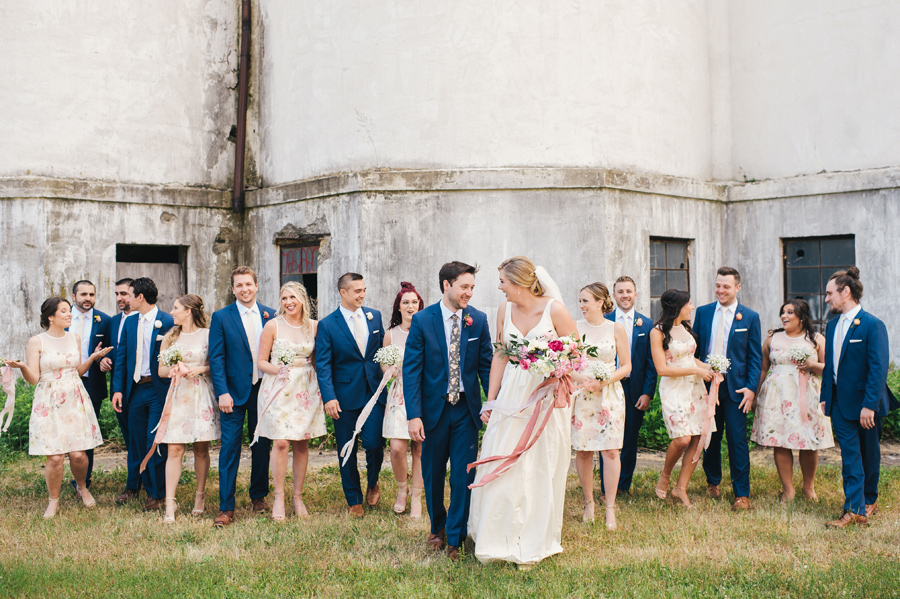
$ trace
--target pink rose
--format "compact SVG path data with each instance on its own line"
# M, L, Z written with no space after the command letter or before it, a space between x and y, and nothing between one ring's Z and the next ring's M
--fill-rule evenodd
M573 423L573 427L577 430L581 430L583 426L583 425L582 421L575 419Z
M610 413L607 409L603 409L597 423L604 427L609 421L610 417Z
M519 364L521 368L522 369L527 371L530 367L530 363L526 360L521 360Z
M767 445L774 445L777 443L776 439L772 436L770 436L768 440L766 442Z
M211 409L205 409L201 414L202 421L210 422L213 416L212 411Z
M556 352L561 352L564 348L563 344L559 339L548 342L549 349Z
M798 444L800 441L799 434L797 433L793 433L787 438L788 443L794 444Z

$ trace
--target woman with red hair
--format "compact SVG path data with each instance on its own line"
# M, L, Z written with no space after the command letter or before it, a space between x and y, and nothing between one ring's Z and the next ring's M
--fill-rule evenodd
M411 494L410 509L410 517L415 519L422 518L421 496L424 486L421 465L422 442L412 442L408 430L408 424L402 384L402 363L395 366L383 366L383 370L394 369L393 380L388 394L382 433L384 438L390 439L391 459L392 466L398 485L398 493L393 507L394 513L401 514L406 510L406 503ZM395 298L389 328L384 337L383 347L392 345L399 347L402 354L411 324L413 315L424 308L424 301L410 282L402 282L400 290ZM411 442L412 448L412 494L408 482L407 453Z

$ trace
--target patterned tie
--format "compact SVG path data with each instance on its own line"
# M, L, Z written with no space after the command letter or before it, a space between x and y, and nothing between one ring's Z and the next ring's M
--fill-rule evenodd
M451 315L452 323L450 339L449 358L449 389L448 400L451 405L455 405L458 403L460 394L459 390L460 384L460 329L457 314Z
M142 375L143 348L144 340L144 335L143 330L145 321L144 316L139 314L138 317L136 344L136 352L133 379L136 384L139 381Z

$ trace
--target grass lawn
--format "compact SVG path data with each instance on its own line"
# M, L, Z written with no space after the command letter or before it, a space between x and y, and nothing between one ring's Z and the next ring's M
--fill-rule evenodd
M619 531L609 532L602 526L602 504L597 503L598 526L581 524L581 492L575 477L570 477L563 537L565 552L524 573L505 563L483 565L467 556L460 565L424 552L427 518L416 523L389 511L396 485L388 471L382 472L384 495L381 505L360 521L348 520L336 467L327 467L309 475L304 499L313 517L280 524L249 514L245 471L239 479L237 522L226 530L213 529L218 487L214 470L208 489L207 515L192 520L194 474L186 473L180 486L178 522L163 527L160 514L142 514L137 503L116 508L112 498L123 486L125 471L95 472L93 488L99 507L88 512L65 485L57 519L42 520L47 498L40 459L14 454L0 458L0 595L12 597L682 597L900 597L900 468L884 468L881 479L880 512L870 529L826 532L823 522L838 515L843 498L838 467L820 468L817 485L820 502L780 505L776 495L780 487L773 468L755 466L752 472L753 510L746 514L732 514L728 498L718 503L706 498L702 476L697 472L690 490L697 509L687 510L659 501L653 493L656 472L638 472L633 495L619 498Z

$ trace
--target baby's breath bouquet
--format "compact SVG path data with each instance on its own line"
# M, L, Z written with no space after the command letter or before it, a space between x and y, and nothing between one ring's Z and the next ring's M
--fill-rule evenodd
M788 351L791 360L797 365L801 365L807 361L812 355L812 349L807 345L798 342L797 344L791 345Z
M708 356L708 362L712 370L717 373L724 374L730 367L730 360L722 354L712 354Z
M182 361L185 348L182 344L175 343L165 349L160 351L159 357L159 361L162 365L171 367Z
M399 346L391 344L391 345L378 349L375 354L374 361L384 366L395 366L401 364L403 355Z
M295 350L285 346L280 346L272 349L271 354L275 361L282 366L291 366L297 357Z
M602 381L609 381L612 377L616 369L607 362L599 361L594 361L590 363L590 374L596 379Z

